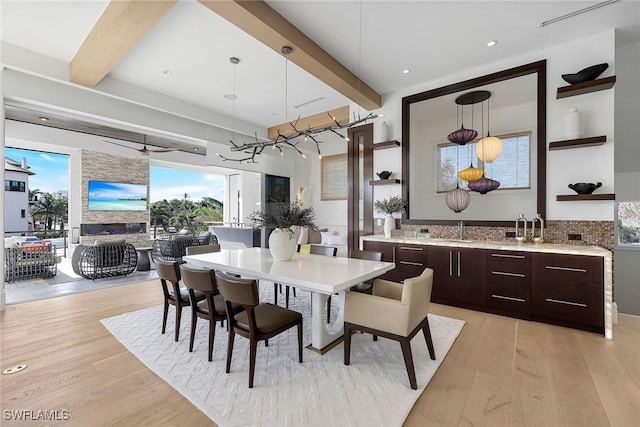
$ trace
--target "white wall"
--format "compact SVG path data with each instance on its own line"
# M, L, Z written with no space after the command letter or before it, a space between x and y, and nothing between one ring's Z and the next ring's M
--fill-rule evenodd
M614 193L613 159L614 147L614 91L603 91L556 100L556 88L568 85L561 78L561 74L572 73L593 64L607 62L609 67L601 77L615 75L614 56L614 29L540 51L527 53L502 62L478 66L441 79L427 82L402 91L383 96L383 107L375 112L384 112L386 122L391 124L391 138L401 141L401 100L405 96L532 62L547 59L547 142L564 139L564 117L569 108L576 107L582 110L585 136L607 135L607 142L604 146L547 152L547 220L613 220L613 202L606 201L574 202L556 202L556 195L571 194L568 184L575 182L602 182L604 186L597 191L603 193ZM400 171L401 162L392 167Z

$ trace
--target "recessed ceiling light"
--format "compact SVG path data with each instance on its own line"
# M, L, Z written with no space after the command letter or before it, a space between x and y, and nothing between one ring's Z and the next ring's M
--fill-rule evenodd
M411 70L409 69L406 69L402 70L403 75L404 74L407 74L411 72Z
M379 114L378 113L378 117L385 117L385 114L383 113Z
M49 118L44 116L40 116L39 119L39 120L44 121L48 121L49 119Z
M198 147L194 147L193 150L194 151L199 151L199 148Z
M226 94L225 93L224 98L229 100L233 100L237 99L237 96L234 94Z
M166 70L163 70L163 74L168 75L172 75L172 71L168 69L164 69Z
M492 47L496 45L497 43L497 41L496 40L492 40L486 43L487 48L488 47Z
M276 112L272 113L273 118L274 117L277 117L279 115L277 114L279 113Z

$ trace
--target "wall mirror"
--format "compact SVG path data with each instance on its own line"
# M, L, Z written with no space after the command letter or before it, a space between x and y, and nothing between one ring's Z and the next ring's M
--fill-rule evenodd
M402 99L403 196L410 203L404 224L453 224L461 220L470 225L512 226L522 212L529 220L539 213L546 218L546 61L540 61L408 96ZM447 184L442 184L443 169L454 168L458 171L469 166L469 161L476 167L484 168L487 177L498 176L502 167L514 168L509 174L518 177L520 184L503 186L486 194L472 192L469 207L458 214L448 208L445 201ZM478 131L478 139L488 134L507 140L519 135L528 135L528 145L512 150L511 155L507 155L506 146L502 157L490 163L478 164L474 142L460 146L449 143L446 135L460 128L461 120L467 129L472 127ZM461 114L456 98L468 92L486 89L492 94L489 100L466 106ZM455 179L449 181L455 188ZM461 187L467 183L459 180Z

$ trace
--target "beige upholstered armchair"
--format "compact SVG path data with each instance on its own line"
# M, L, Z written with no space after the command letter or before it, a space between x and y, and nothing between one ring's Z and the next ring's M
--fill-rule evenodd
M373 334L375 339L380 336L400 342L410 383L412 389L417 389L417 385L410 343L411 339L422 329L425 338L431 359L435 361L435 354L427 316L430 300L433 278L433 270L426 268L421 275L413 278L405 279L404 284L378 279L374 281L372 295L355 292L347 292L345 304L344 343L344 365L350 365L351 332L357 330Z

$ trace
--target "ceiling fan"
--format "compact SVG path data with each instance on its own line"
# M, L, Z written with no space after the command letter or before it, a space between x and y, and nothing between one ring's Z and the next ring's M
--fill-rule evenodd
M115 142L114 141L104 140L103 141L116 145L126 148L133 149L139 152L144 155L148 155L151 153L165 153L175 151L177 150L174 148L165 148L151 149L147 148L146 141L146 134L143 137L143 148L139 149Z

